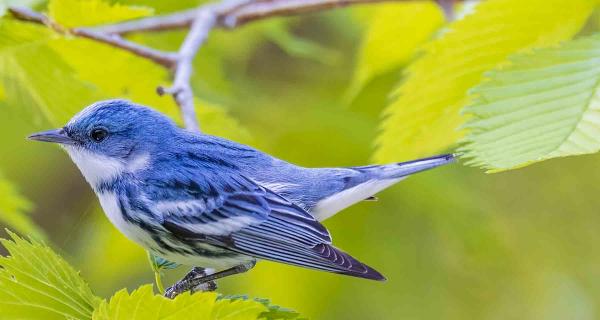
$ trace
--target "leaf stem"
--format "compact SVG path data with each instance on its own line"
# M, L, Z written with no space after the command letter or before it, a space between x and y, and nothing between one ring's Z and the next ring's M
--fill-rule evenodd
M148 260L151 266L151 268L154 274L154 278L156 286L159 292L159 294L163 294L165 291L162 280L162 271L160 267L157 264L156 260L154 256L151 252L147 251L147 254Z

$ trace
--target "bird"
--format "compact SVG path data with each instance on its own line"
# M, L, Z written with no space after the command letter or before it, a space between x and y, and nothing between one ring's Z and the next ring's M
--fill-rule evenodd
M169 288L165 294L171 297L204 284L214 288L214 280L250 270L258 260L266 260L366 279L382 281L386 279L381 273L333 245L330 233L321 222L357 202L374 199L375 194L412 174L453 162L455 158L451 153L412 161L391 164L333 168L308 168L292 164L246 145L215 136L187 130L178 126L172 119L151 108L121 98L96 102L72 117L64 127L32 134L28 139L59 144L68 154L96 194L107 217L118 230L156 256L176 263L195 267L185 278ZM209 274L204 270L220 270Z

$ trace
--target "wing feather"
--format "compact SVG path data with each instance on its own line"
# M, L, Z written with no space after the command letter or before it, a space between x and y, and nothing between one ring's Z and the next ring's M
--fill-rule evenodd
M217 199L201 199L204 203L212 205L195 206L196 212L186 209L177 211L177 207L170 208L167 214L163 214L164 220L163 226L177 237L201 239L215 245L240 253L264 259L315 269L371 279L380 280L385 279L381 274L331 245L331 237L327 229L314 218L311 214L272 191L258 185L246 177L233 175L219 179L221 185L211 185L210 189Z

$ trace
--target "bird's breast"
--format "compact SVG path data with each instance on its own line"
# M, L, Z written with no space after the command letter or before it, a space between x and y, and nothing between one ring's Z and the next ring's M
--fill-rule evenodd
M145 231L135 224L129 221L124 218L123 210L116 192L105 191L97 194L101 205L110 222L122 233L131 240L147 248L151 247L153 242L151 236Z

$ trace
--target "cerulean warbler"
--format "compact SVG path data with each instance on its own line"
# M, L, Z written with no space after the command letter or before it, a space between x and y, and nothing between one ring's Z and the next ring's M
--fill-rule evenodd
M342 168L306 168L294 165L247 146L214 136L191 132L178 127L171 119L151 109L122 100L108 100L91 105L72 118L64 128L32 134L29 139L57 143L65 149L96 193L109 220L124 234L156 255L177 263L221 270L205 281L250 269L258 258L368 279L386 280L380 273L332 245L331 237L327 229L319 222L360 201L367 199L411 174L452 162L453 155L444 155L402 163Z

